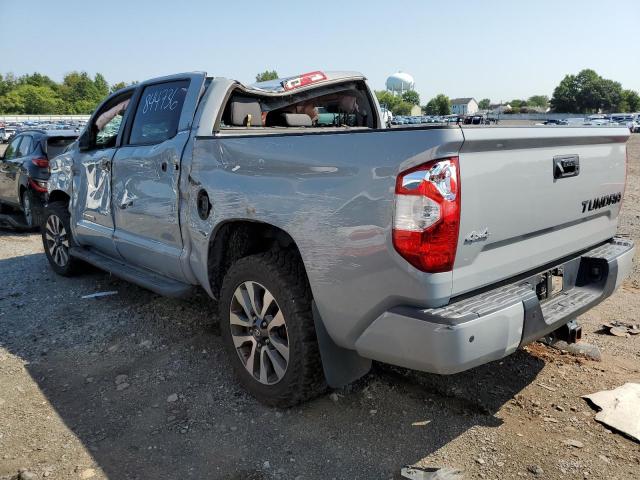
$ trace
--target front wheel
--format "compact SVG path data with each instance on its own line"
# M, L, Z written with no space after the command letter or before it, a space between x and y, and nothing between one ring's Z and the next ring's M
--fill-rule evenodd
M244 257L231 266L224 279L219 302L221 329L225 348L236 375L243 386L261 402L271 406L288 407L309 399L321 392L324 387L324 379L311 308L311 293L300 261L292 254L281 250Z
M70 227L70 215L66 203L62 202L53 202L45 209L45 218L41 228L42 239L45 253L50 264L53 270L60 275L65 276L70 276L77 272L77 268L80 261L74 258L70 254L70 248L73 244L73 239Z

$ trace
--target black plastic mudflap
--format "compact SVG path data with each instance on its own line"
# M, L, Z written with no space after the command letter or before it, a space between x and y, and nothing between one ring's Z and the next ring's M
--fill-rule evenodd
M609 296L614 290L618 274L617 257L634 247L631 241L613 239L614 240L593 249L576 258L567 261L544 272L529 277L523 284L531 286L530 294L523 301L525 315L521 345L525 345L559 329L558 334L562 335L562 328L566 328L566 341L576 341L581 332L567 324L589 309Z

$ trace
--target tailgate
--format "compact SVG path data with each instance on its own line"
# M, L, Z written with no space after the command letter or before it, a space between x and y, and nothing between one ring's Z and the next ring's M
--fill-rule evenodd
M453 297L540 267L587 248L612 237L616 232L621 196L624 190L626 143L630 131L624 128L582 127L515 127L511 128L463 128L465 140L459 154L461 186L461 218L458 248L453 273ZM576 159L580 167L572 172Z

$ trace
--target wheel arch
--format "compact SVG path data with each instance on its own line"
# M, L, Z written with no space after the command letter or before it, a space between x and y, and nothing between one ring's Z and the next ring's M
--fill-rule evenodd
M237 260L246 256L266 252L275 248L286 250L297 257L305 274L305 278L309 281L299 248L290 234L281 228L269 223L242 219L237 220L229 220L221 224L210 237L207 258L207 274L209 286L214 297L218 299L224 277L231 265Z
M302 271L307 282L309 282L309 277L299 248L292 236L280 227L267 223L248 220L229 220L218 227L210 237L207 261L207 275L211 292L215 298L219 300L222 283L226 273L234 262L246 256L265 252L273 248L287 249L289 254L297 256ZM365 375L371 367L371 360L360 357L354 350L349 350L338 346L328 333L316 305L312 302L313 317L321 358L322 366L327 383L332 387L342 387Z
M60 202L65 202L68 204L70 201L70 196L65 192L61 190L54 190L49 193L47 203Z

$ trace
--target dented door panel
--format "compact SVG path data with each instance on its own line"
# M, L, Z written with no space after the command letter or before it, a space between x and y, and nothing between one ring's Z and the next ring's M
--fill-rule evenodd
M120 149L114 159L113 182L113 202L116 227L115 238L118 250L124 258L137 265L149 268L159 273L178 279L183 277L180 261L182 241L178 211L178 189L180 157L188 132L180 132L175 137L157 145L149 146L125 146Z
M113 212L111 206L111 165L116 149L108 148L84 153L80 151L74 167L72 207L74 215L74 235L79 244L97 248L105 253L117 257L118 255L113 239L114 225Z

